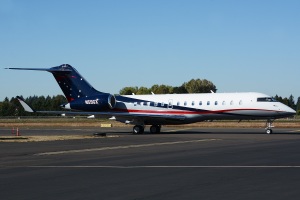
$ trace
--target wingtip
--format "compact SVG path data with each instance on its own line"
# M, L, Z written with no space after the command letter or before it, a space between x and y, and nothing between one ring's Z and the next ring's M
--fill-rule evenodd
M19 97L21 96L16 96L16 97L26 112L35 112L35 110L30 107L23 99L24 98Z

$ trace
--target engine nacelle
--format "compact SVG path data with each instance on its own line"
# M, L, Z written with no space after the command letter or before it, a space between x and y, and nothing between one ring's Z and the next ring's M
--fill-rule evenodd
M106 93L102 93L104 94L94 95L96 96L83 97L72 101L64 106L67 109L71 109L83 111L103 111L111 109L114 109L116 105L116 100L114 96L110 94Z

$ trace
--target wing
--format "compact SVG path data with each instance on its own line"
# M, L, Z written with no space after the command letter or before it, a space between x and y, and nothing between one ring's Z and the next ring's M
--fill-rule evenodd
M145 113L146 114L140 113L136 114L138 113L118 112L113 112L115 111L109 112L95 112L75 111L37 111L35 110L26 103L21 97L18 96L16 97L26 112L44 113L51 114L58 114L63 115L61 114L70 115L94 115L98 117L109 117L107 118L115 117L119 117L123 119L141 118L145 120L150 119L156 119L173 120L180 121L185 120L186 117L182 115L161 115Z

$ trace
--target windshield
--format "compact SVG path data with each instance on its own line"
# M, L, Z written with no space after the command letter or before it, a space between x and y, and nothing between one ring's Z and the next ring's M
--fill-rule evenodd
M259 97L261 98L257 98L257 102L277 102L277 100L271 97Z

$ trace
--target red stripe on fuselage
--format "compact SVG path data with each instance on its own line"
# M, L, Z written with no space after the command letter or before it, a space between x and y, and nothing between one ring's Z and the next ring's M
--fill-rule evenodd
M272 112L276 112L278 111L271 110L253 109L239 109L221 110L202 111L190 111L170 110L145 110L121 109L114 109L114 111L132 113L136 113L159 114L178 115L194 115L199 114L197 115L206 114L221 114L236 111L265 111Z

